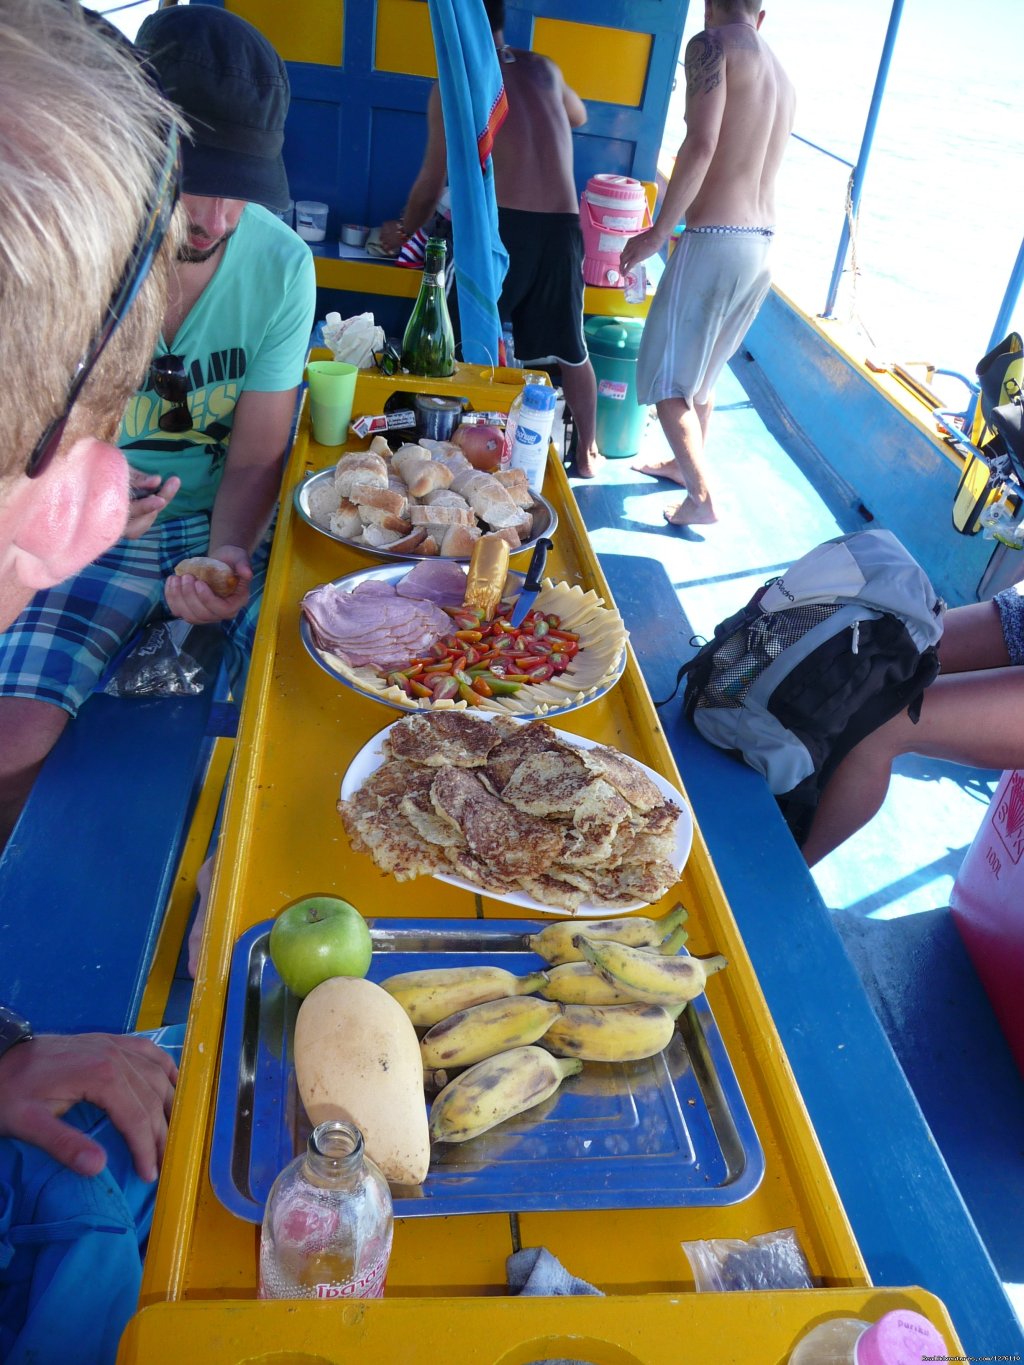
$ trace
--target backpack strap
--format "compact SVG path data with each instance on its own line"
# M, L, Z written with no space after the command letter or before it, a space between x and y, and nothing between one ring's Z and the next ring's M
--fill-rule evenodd
M654 703L659 708L674 700L684 677L688 679L684 697L684 711L687 717L691 717L713 667L714 655L724 641L741 629L745 629L761 614L758 604L764 591L762 587L744 607L716 626L712 639L700 645L700 637L692 637L691 644L699 647L694 655L679 668L672 692L666 697Z

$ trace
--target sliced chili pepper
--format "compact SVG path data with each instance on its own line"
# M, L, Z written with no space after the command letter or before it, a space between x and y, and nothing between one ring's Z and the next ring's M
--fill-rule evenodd
M455 632L455 637L457 640L475 643L479 642L483 637L483 632L477 629L463 629Z
M580 638L578 633L554 628L550 631L551 638L565 641L578 643Z
M450 673L452 668L452 660L448 658L433 663L425 669L425 675L431 675L443 673Z
M471 686L473 691L486 698L490 698L494 696L494 691L486 679L481 676L477 676L472 681Z
M460 698L464 700L470 705L477 705L479 702L479 697L477 693L473 691L472 686L467 683L460 682L458 685L458 693Z
M533 683L536 679L532 675L524 673L509 673L504 676L504 682L525 685Z

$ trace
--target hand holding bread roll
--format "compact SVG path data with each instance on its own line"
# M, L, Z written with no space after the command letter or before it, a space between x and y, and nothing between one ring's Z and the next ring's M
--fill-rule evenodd
M175 567L175 574L179 576L190 575L208 584L218 597L227 598L235 591L239 583L239 576L230 565L218 559L202 556L195 556L180 561Z

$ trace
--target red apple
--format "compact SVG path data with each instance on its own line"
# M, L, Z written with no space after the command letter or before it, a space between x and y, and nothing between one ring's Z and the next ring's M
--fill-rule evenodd
M269 951L272 963L287 988L302 998L323 981L336 976L366 977L372 955L371 937L365 920L360 912L346 900L326 895L313 895L281 909L270 932Z

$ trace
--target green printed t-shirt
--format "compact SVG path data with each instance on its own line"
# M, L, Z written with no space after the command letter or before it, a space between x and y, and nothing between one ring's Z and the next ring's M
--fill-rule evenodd
M183 433L165 433L158 426L160 415L175 406L156 395L150 374L129 403L117 441L132 468L164 479L175 474L183 486L158 520L211 511L224 469L235 406L242 392L281 392L297 386L302 380L315 309L315 271L310 249L295 233L262 207L249 203L226 247L218 269L182 324L170 349L160 337L156 355L176 354L184 357L193 430Z

